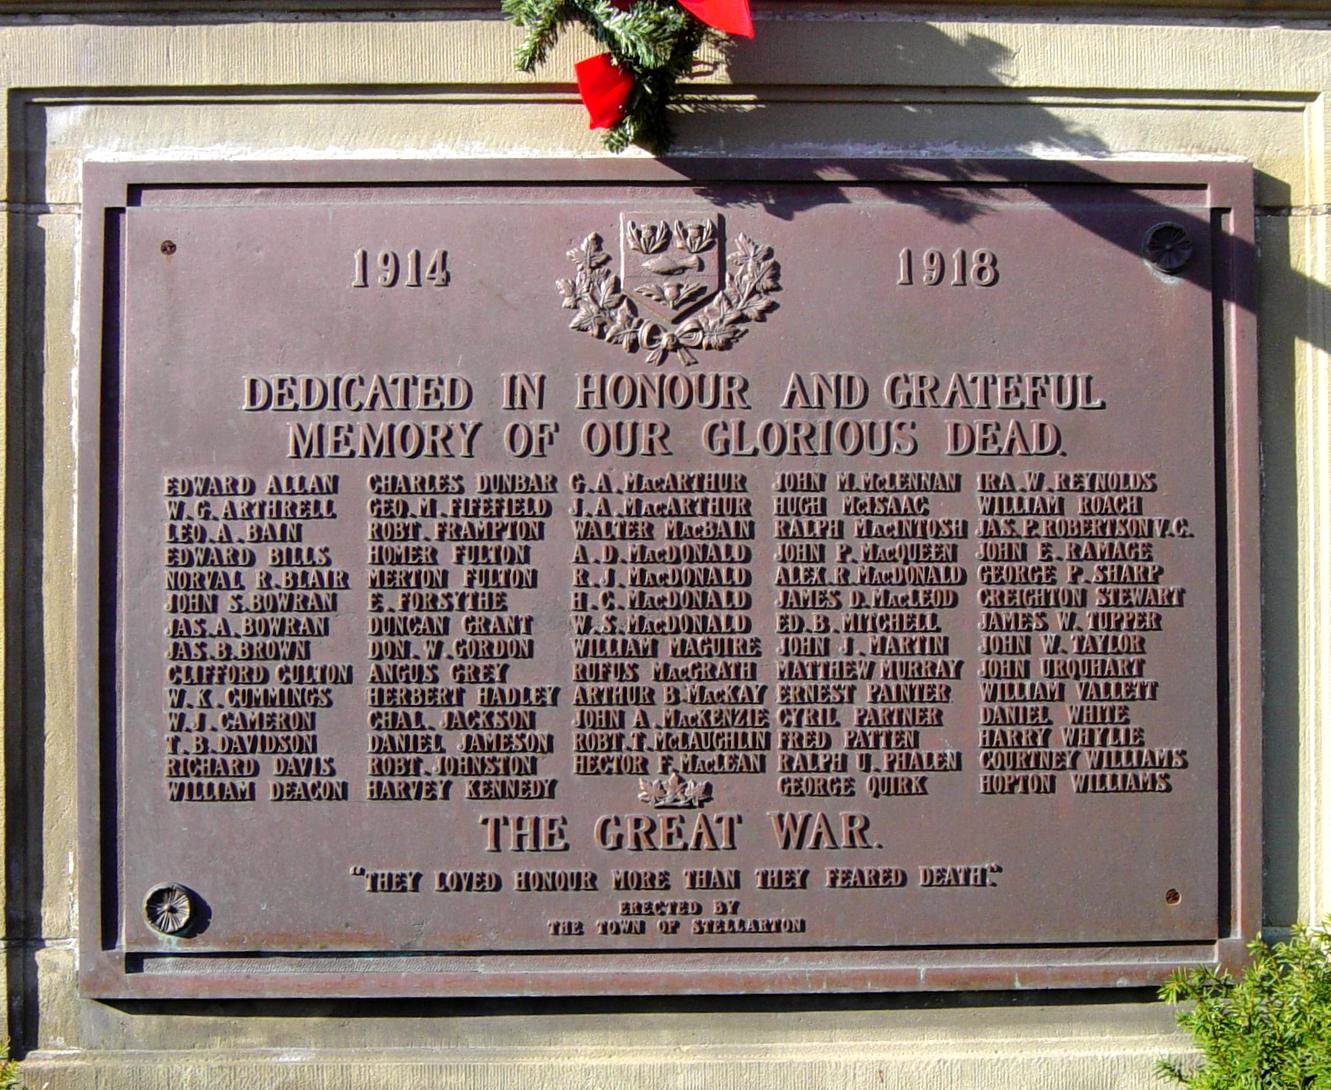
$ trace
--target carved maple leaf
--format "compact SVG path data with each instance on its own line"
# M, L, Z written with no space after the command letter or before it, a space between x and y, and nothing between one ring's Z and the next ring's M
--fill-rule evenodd
M585 332L595 332L599 330L604 320L600 312L583 300L578 302L578 313L570 323L569 329Z
M676 769L669 777L649 780L640 777L638 800L658 808L673 808L700 807L712 798L712 784L708 781L685 780Z
M612 310L621 304L623 297L619 289L619 279L612 275L601 277L591 288L590 293L592 301L599 309Z
M625 299L621 303L611 323L606 327L604 335L608 342L621 344L626 352L631 352L637 347L638 335L643 321L635 314L630 303Z
M602 251L602 240L599 234L592 233L587 236L574 248L567 252L568 258L576 263L580 269L595 269L609 262L609 256Z

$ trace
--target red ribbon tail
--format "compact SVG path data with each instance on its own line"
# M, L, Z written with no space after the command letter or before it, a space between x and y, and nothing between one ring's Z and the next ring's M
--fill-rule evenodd
M634 81L632 75L614 63L609 52L583 59L574 66L580 95L590 117L589 129L611 129L625 117L628 100L634 88Z
M679 0L681 5L704 23L729 35L750 38L754 36L751 14L748 0Z

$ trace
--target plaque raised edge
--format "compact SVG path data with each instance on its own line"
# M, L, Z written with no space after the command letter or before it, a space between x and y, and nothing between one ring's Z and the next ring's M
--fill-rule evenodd
M76 609L80 931L78 944L81 991L102 998L486 995L562 995L922 990L1143 986L1157 983L1177 967L1239 964L1260 923L1261 872L1260 769L1259 477L1252 173L1247 163L1150 161L694 159L670 162L508 159L435 162L86 163L84 173L78 422ZM116 371L122 348L119 329L104 307L108 286L117 273L124 211L148 187L502 183L523 182L677 183L684 180L830 183L907 181L924 186L941 184L1108 183L1148 188L1175 185L1206 189L1211 222L1194 226L1213 231L1216 327L1223 332L1223 353L1217 352L1216 389L1223 417L1215 423L1225 473L1220 508L1227 615L1223 620L1228 744L1219 747L1228 782L1221 785L1221 936L1216 942L1171 944L613 954L480 954L436 958L427 972L389 966L362 972L327 961L316 972L270 969L262 960L209 957L184 971L147 972L118 946L121 915L140 906L116 904L116 704L104 671L115 632L114 580L104 579L115 517L103 485L115 471L115 450L106 448L104 422L119 411L102 376Z

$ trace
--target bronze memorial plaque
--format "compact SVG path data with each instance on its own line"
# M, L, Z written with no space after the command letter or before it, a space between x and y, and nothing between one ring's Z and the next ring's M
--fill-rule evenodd
M856 990L1149 984L1179 965L1233 961L1258 916L1258 566L1251 170L1239 163L695 161L92 165L87 168L79 387L81 966L85 991L98 996L351 996Z

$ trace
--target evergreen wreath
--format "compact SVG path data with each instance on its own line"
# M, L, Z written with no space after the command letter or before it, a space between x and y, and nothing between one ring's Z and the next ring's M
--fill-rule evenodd
M530 74L543 64L565 26L579 23L608 51L577 65L579 89L591 115L591 127L605 129L602 139L605 147L616 153L635 143L661 154L670 148L672 134L668 108L680 80L692 71L699 48L709 42L720 45L725 39L720 31L752 37L747 0L501 0L503 12L526 33L514 56L517 69Z

